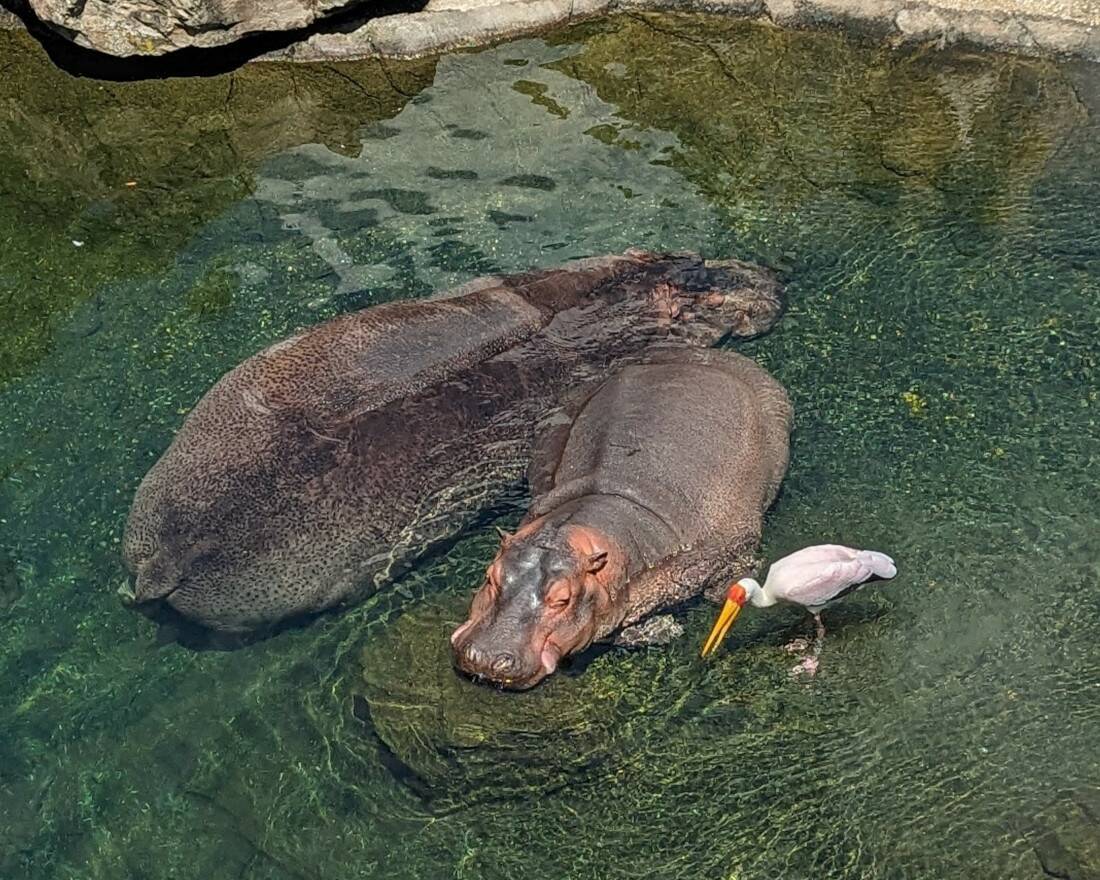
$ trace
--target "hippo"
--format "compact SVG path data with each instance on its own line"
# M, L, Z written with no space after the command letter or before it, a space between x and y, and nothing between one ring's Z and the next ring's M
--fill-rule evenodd
M270 346L227 373L198 402L135 493L122 550L133 576L131 602L146 608L165 605L215 632L252 632L352 601L383 586L424 553L455 536L490 510L519 502L538 422L552 414L563 391L587 386L656 343L698 349L728 337L750 338L771 328L782 311L782 288L771 271L738 261L707 262L695 254L630 251L538 271L486 277L425 299L385 303L335 318Z
M451 635L454 663L460 671L509 689L529 689L555 671L561 659L617 634L619 644L635 645L665 641L675 632L670 615L649 616L702 593L719 602L728 583L755 570L764 513L774 500L787 468L792 409L785 390L768 372L744 356L728 351L655 347L641 362L622 367L597 387L566 400L553 428L539 437L529 469L533 501L517 532L502 535L499 549L473 599L468 618Z

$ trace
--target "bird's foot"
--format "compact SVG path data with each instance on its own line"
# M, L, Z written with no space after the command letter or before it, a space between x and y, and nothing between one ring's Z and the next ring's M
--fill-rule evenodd
M819 667L819 659L815 656L808 656L801 658L799 663L792 667L789 674L793 678L799 678L803 676L810 678L815 676Z
M824 634L824 628L820 622L820 618L817 618L818 627L816 635L812 642L805 639L796 639L785 647L789 650L797 644L796 651L804 651L811 647L810 653L801 656L798 663L790 671L790 677L795 678L812 678L816 676L820 666L820 656L823 650Z
M810 644L808 640L804 638L796 638L784 645L782 649L788 653L798 653L806 651L809 648Z

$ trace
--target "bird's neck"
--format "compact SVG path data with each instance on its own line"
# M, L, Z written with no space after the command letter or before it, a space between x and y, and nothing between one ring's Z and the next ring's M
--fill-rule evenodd
M777 600L760 585L759 582L752 578L743 578L739 582L748 595L749 602L755 607L768 607L776 604Z

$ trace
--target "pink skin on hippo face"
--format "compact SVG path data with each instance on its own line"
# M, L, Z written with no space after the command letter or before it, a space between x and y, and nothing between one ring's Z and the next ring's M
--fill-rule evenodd
M460 671L511 690L529 689L556 671L560 658L584 650L595 640L613 607L605 581L609 556L608 551L586 545L583 536L561 531L550 542L547 536L505 536L498 554L487 569L485 581L473 598L468 619L451 634L454 663Z

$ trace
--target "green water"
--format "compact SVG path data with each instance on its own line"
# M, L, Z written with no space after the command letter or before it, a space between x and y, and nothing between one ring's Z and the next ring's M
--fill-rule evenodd
M827 33L790 33L722 18L624 17L427 63L249 67L227 77L126 84L72 78L53 69L24 35L0 32L0 801L0 878L16 878L861 878L1100 877L1100 439L1100 68L954 51L891 50ZM772 334L744 348L787 384L798 412L789 477L766 525L768 555L827 540L876 547L898 558L901 575L831 611L822 671L812 684L791 680L783 643L810 630L796 610L748 611L712 663L696 659L714 609L685 609L686 638L669 649L594 653L530 694L505 695L456 679L445 642L496 539L479 532L362 607L238 650L216 650L119 607L119 540L132 492L197 398L226 368L298 326L391 297L416 296L486 271L519 269L627 247L681 247L768 262L786 275L791 309Z

